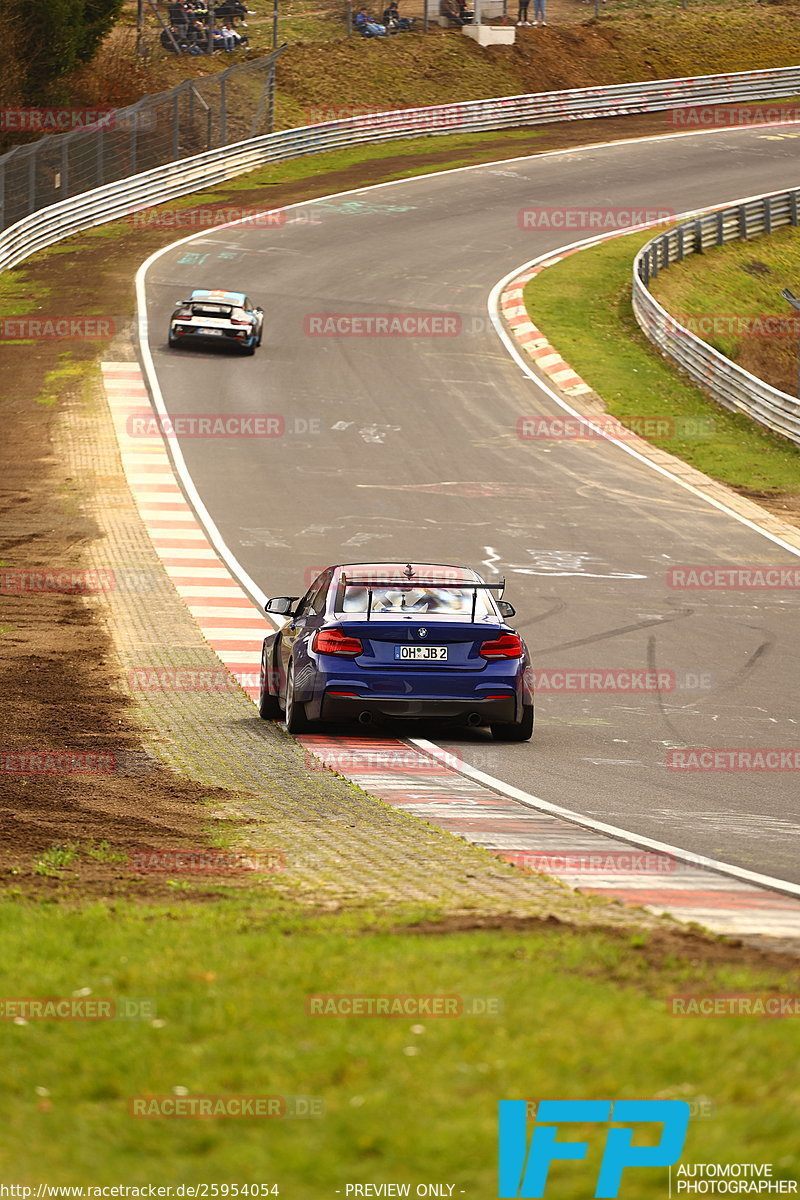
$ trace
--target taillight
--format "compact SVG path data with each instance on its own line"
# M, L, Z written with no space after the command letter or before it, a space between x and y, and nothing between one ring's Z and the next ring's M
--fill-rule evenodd
M312 643L312 650L318 653L348 656L356 656L363 653L363 645L359 638L347 636L340 628L319 629L314 636Z
M505 633L496 639L483 642L479 650L480 656L489 659L509 658L508 659L523 657L523 648L521 639L517 633Z
M251 323L250 318L239 318L231 317L229 322L233 325L250 325Z

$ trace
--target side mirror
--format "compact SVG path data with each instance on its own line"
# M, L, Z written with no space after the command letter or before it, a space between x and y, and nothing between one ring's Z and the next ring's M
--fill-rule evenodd
M265 612L280 615L291 615L293 604L299 597L276 597L268 600L265 606Z
M513 604L505 600L500 599L497 603L501 615L505 618L512 618L517 614Z

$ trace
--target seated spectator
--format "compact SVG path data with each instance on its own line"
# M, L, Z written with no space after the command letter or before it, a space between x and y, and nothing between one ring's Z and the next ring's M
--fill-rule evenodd
M230 26L224 22L220 31L224 40L224 46L226 51L231 52L238 48L240 44L246 43L248 39L240 35Z
M355 26L361 33L363 37L387 36L387 31L385 26L375 21L370 17L365 8L361 8L358 12L355 18Z
M382 19L387 28L390 33L394 33L402 31L408 31L412 29L412 22L407 18L400 17L399 13L397 0L390 0L390 1L383 13Z
M195 19L190 24L188 29L186 38L190 53L195 54L207 53L208 47L208 34L207 30L199 19Z

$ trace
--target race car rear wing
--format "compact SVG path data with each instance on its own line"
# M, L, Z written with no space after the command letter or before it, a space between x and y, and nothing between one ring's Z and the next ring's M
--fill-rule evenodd
M405 577L401 578L396 577L383 579L375 578L365 580L349 578L343 571L340 577L340 585L345 589L352 587L366 588L368 593L367 612L367 622L371 619L373 593L374 587L390 587L410 590L428 587L456 591L471 590L473 594L471 620L475 621L477 602L478 590L499 591L498 599L502 597L505 586L505 577L494 583L479 583L467 580L454 582L451 578L444 580L439 580L434 577L414 578Z

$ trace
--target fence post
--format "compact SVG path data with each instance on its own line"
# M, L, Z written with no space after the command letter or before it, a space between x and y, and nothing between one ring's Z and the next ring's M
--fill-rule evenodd
M61 190L61 198L65 199L69 197L69 146L71 139L70 135L65 135L62 143L61 166L61 178L60 182Z
M31 213L36 210L36 153L35 146L31 145L28 152L29 161L28 170L28 212Z
M97 186L102 186L104 182L104 128L100 126L97 131L97 147L96 160Z
M348 37L352 36L353 28L352 0L346 0L346 9L345 13L346 25L346 33Z
M224 73L220 81L220 147L227 145L227 124L226 93L227 81Z
M429 30L429 0L424 0L423 15L423 32L427 33Z
M180 90L173 96L172 113L172 155L173 161L178 160L180 151L179 146L180 116L179 106L180 102Z

